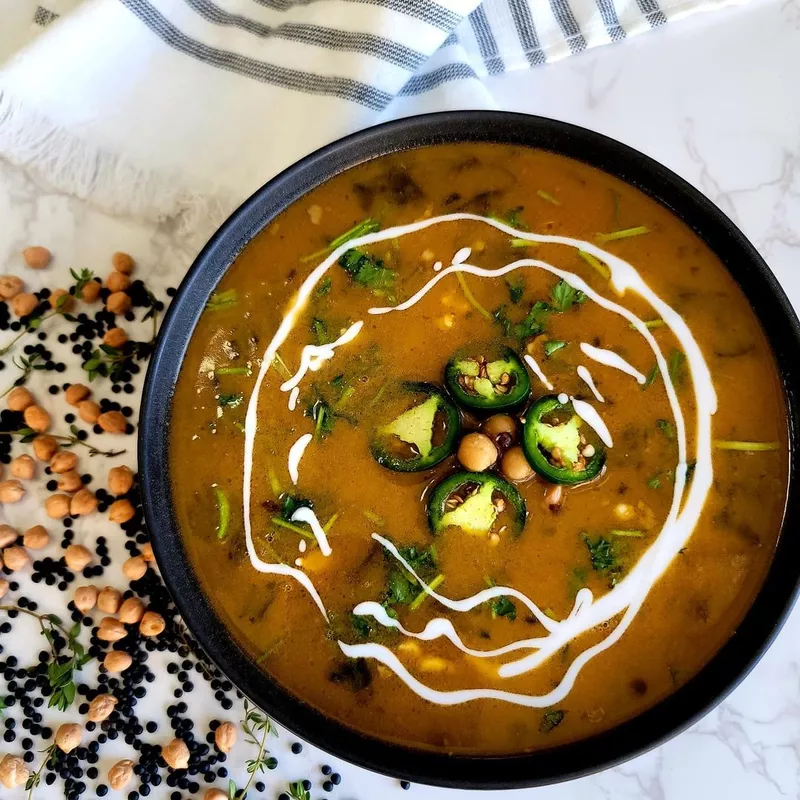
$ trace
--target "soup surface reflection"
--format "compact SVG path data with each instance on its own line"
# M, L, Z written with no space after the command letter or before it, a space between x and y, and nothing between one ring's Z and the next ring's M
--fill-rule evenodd
M171 458L173 495L185 544L202 585L233 636L264 672L307 703L361 732L414 746L472 753L522 752L591 736L647 709L693 676L727 641L761 585L779 533L787 490L788 438L783 393L771 351L748 301L712 252L680 220L637 190L596 169L547 152L497 145L465 144L425 148L376 160L345 172L293 204L249 244L217 288L196 328L173 401Z

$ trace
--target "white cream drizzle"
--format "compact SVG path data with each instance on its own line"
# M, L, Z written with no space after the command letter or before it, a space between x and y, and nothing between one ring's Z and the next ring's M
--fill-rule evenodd
M289 393L288 403L288 407L290 411L294 411L297 405L298 400L300 391L299 387L295 386Z
M454 255L451 263L454 265L459 264L466 261L466 259L470 257L472 251L470 247L465 247L458 250Z
M299 477L299 463L308 445L313 438L313 434L307 433L301 436L291 447L288 454L288 471L293 484L296 485Z
M314 512L310 507L304 506L299 506L291 516L291 521L305 522L310 526L322 553L326 557L331 555L332 551L325 532Z
M553 390L553 385L547 378L534 358L529 354L525 354L523 357L526 362L536 376L549 391Z
M604 398L597 388L590 372L584 365L579 365L576 370L578 375L587 385L598 402L604 403L605 402Z
M608 448L613 448L613 441L610 433L606 425L594 407L589 403L585 401L570 397L573 408L580 418L596 431L598 436Z
M661 350L642 320L623 307L592 290L579 276L535 259L520 259L493 271L460 262L442 270L409 299L395 307L371 308L368 313L375 315L402 311L414 305L439 281L455 271L464 271L479 277L496 277L521 268L540 268L562 278L603 307L626 318L653 350L675 421L678 454L671 506L662 530L628 575L611 591L595 601L589 589L580 590L571 613L563 621L540 620L548 633L531 654L499 666L499 677L515 677L539 666L566 644L596 626L622 615L613 631L605 639L580 653L572 662L559 684L546 695L534 696L488 689L467 689L450 692L437 692L414 678L389 649L375 643L352 645L338 642L346 656L375 658L394 671L412 691L431 702L446 705L491 697L530 707L544 707L560 701L569 693L581 669L593 657L612 646L624 634L651 589L692 534L713 479L711 455L711 417L716 412L717 400L710 374L697 342L683 319L651 290L632 265L592 243L567 237L519 231L499 221L471 214L459 213L426 219L359 237L337 248L312 271L300 288L263 357L246 415L243 490L245 536L249 556L256 570L293 577L305 587L327 619L325 608L308 575L284 564L266 564L257 555L253 544L250 507L254 441L257 425L258 398L263 379L279 346L285 341L316 284L347 249L396 238L440 224L467 219L489 225L513 237L536 242L559 244L583 250L602 260L611 271L610 288L621 296L629 289L636 291L658 314L672 330L684 349L696 398L696 465L693 479L686 493L686 431L682 412ZM341 338L321 352L304 348L298 373L280 387L286 392L295 387L313 363L318 370L323 361L333 357L333 348L357 336L362 323L355 323ZM420 580L420 584L433 599L455 610L470 606L470 597L455 602L438 594ZM515 596L536 614L537 605L518 591L505 586L501 593ZM593 415L604 424L591 406L591 411L575 409L582 418ZM535 648L528 639L525 647Z
M635 378L638 383L642 386L646 381L646 377L628 362L616 353L612 351L595 347L582 341L580 348L584 354L601 364L617 369Z

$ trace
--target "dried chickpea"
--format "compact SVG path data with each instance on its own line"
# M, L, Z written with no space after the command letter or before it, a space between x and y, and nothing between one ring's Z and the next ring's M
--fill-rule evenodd
M5 480L0 483L0 503L8 504L18 502L25 494L25 490L19 480Z
M78 587L76 590L73 598L73 602L76 608L84 614L94 608L97 602L98 594L97 588L90 585Z
M12 460L9 467L11 475L16 478L23 480L31 480L35 474L35 461L30 455L24 454Z
M51 309L67 311L74 307L74 299L67 290L61 288L57 288L52 290L48 299Z
M48 516L52 519L60 519L69 515L70 511L70 497L62 494L53 494L45 500L45 510Z
M37 458L42 461L50 461L59 449L59 443L53 436L47 435L40 435L35 438L32 444L34 452Z
M5 525L0 525L0 548L7 547L15 543L19 536L18 531L12 527L4 524Z
M117 698L111 694L100 694L91 701L87 715L88 721L97 723L103 721L109 717L118 703Z
M119 291L109 295L106 301L106 310L115 315L124 315L132 308L132 302L129 296L125 292Z
M81 290L81 299L87 303L94 303L99 297L101 289L101 284L95 280L91 280L84 284Z
M99 594L97 600L97 608L107 614L117 614L120 608L122 600L121 592L110 586L106 586Z
M65 753L69 753L80 745L83 732L81 726L75 723L65 723L60 726L56 732L55 739L55 743L60 750Z
M83 421L92 424L96 424L101 412L100 407L96 402L89 400L84 400L78 404L78 413Z
M30 315L36 308L39 302L34 294L25 292L21 292L11 299L11 306L15 316L22 317Z
M215 732L215 745L220 752L229 753L236 741L237 735L237 727L231 722L227 721L220 724Z
M49 429L51 422L51 418L48 412L39 406L32 405L27 407L23 413L25 424L34 431L38 433L44 433Z
M30 774L22 757L6 754L0 762L0 782L6 789L12 789L25 786L29 778Z
M91 394L90 388L80 383L69 385L65 392L65 399L68 404L77 407L80 402L88 398Z
M32 395L28 389L20 385L12 390L7 397L7 405L10 410L15 411L23 411L30 406L34 404L34 400Z
M106 279L106 288L112 292L124 292L130 287L131 281L127 275L118 271L112 271Z
M502 458L500 466L501 471L506 478L513 482L524 482L529 480L534 476L534 472L529 463L524 453L523 449L519 446L514 446L507 451Z
M113 495L117 496L125 494L132 488L134 480L134 476L129 467L122 465L113 468L109 470L107 482L109 491Z
M516 434L516 422L511 416L504 414L497 414L490 417L484 421L481 427L482 431L496 441L501 435L506 434L512 441Z
M119 327L115 327L108 330L103 337L103 343L116 349L120 349L125 345L128 340L128 336L124 329Z
M113 434L121 434L125 433L127 427L127 423L126 419L122 413L118 411L108 411L99 415L97 422L104 431Z
M188 767L190 754L187 746L181 739L175 738L166 745L162 751L162 758L171 769L185 769Z
M135 513L134 507L129 500L123 498L115 501L109 506L108 516L110 521L120 524L127 522L134 517Z
M37 550L45 548L50 543L50 536L46 528L41 525L36 525L26 530L23 536L23 545L27 548Z
M79 473L73 469L59 475L57 486L58 490L69 493L74 493L81 489L83 485L82 479Z
M0 599L8 592L10 586L9 581L4 578L0 580Z
M123 672L130 667L133 661L132 657L127 652L113 650L107 653L103 661L103 664L107 671L114 673Z
M140 546L140 552L145 561L149 563L154 563L155 559L152 546L149 542Z
M130 782L134 775L133 768L133 761L125 759L118 762L110 768L108 775L108 780L110 787L114 790L122 790Z
M498 455L497 449L491 438L485 434L477 432L466 434L462 439L457 452L457 457L460 463L469 471L480 472L490 467L496 462Z
M101 620L97 633L97 636L100 640L110 642L116 642L127 636L127 630L122 622L112 617L106 617Z
M111 259L113 268L118 271L127 275L131 274L133 272L135 265L134 259L127 253L118 251L113 254Z
M205 793L202 800L228 800L229 795L217 788L209 788Z
M70 505L70 515L75 516L83 516L92 513L96 510L98 503L97 499L93 492L84 488L77 492L72 498Z
M6 568L13 572L17 571L24 568L29 563L30 559L26 549L18 545L5 548L2 552L2 558Z
M130 580L137 580L143 577L147 570L147 564L145 560L142 556L134 556L129 558L123 563L122 569L124 576Z
M156 636L163 632L165 628L165 622L162 616L156 612L150 611L146 611L140 621L139 630L143 636Z
M21 292L24 285L23 281L19 277L12 275L4 275L0 277L0 298L7 300L11 299Z
M64 556L66 564L72 571L77 572L82 570L92 562L92 554L84 545L72 544L66 548Z
M26 266L32 269L42 269L48 266L53 258L50 250L42 246L28 246L22 252L23 258Z
M119 620L126 624L135 624L141 621L145 609L144 604L139 598L131 597L122 602L119 608L118 613Z
M51 458L49 466L52 473L57 474L64 474L74 470L78 460L77 455L71 451L62 451L57 453Z

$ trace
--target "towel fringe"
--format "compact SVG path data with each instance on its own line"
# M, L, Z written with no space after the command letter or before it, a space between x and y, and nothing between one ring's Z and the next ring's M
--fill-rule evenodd
M157 222L174 218L179 230L184 233L205 231L209 233L218 227L241 201L231 197L222 197L211 189L188 188L184 176L145 169L128 159L107 151L54 124L39 113L27 107L0 87L0 155L26 170L39 182L55 190L77 196L110 215L129 215L142 220Z

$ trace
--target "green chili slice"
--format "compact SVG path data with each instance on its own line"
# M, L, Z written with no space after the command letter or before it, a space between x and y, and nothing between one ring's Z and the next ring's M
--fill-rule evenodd
M472 345L457 352L448 363L445 370L445 380L448 390L459 405L474 410L495 412L515 408L524 403L530 392L530 381L526 368L514 351L507 347Z
M230 502L226 493L218 486L213 487L218 513L218 523L216 528L216 532L218 540L224 540L228 533L230 518Z
M583 420L575 412L571 402L561 403L555 394L538 399L526 413L522 443L525 454L533 469L545 479L557 484L575 485L591 480L599 475L605 462L606 454L603 444L589 426L583 424Z

